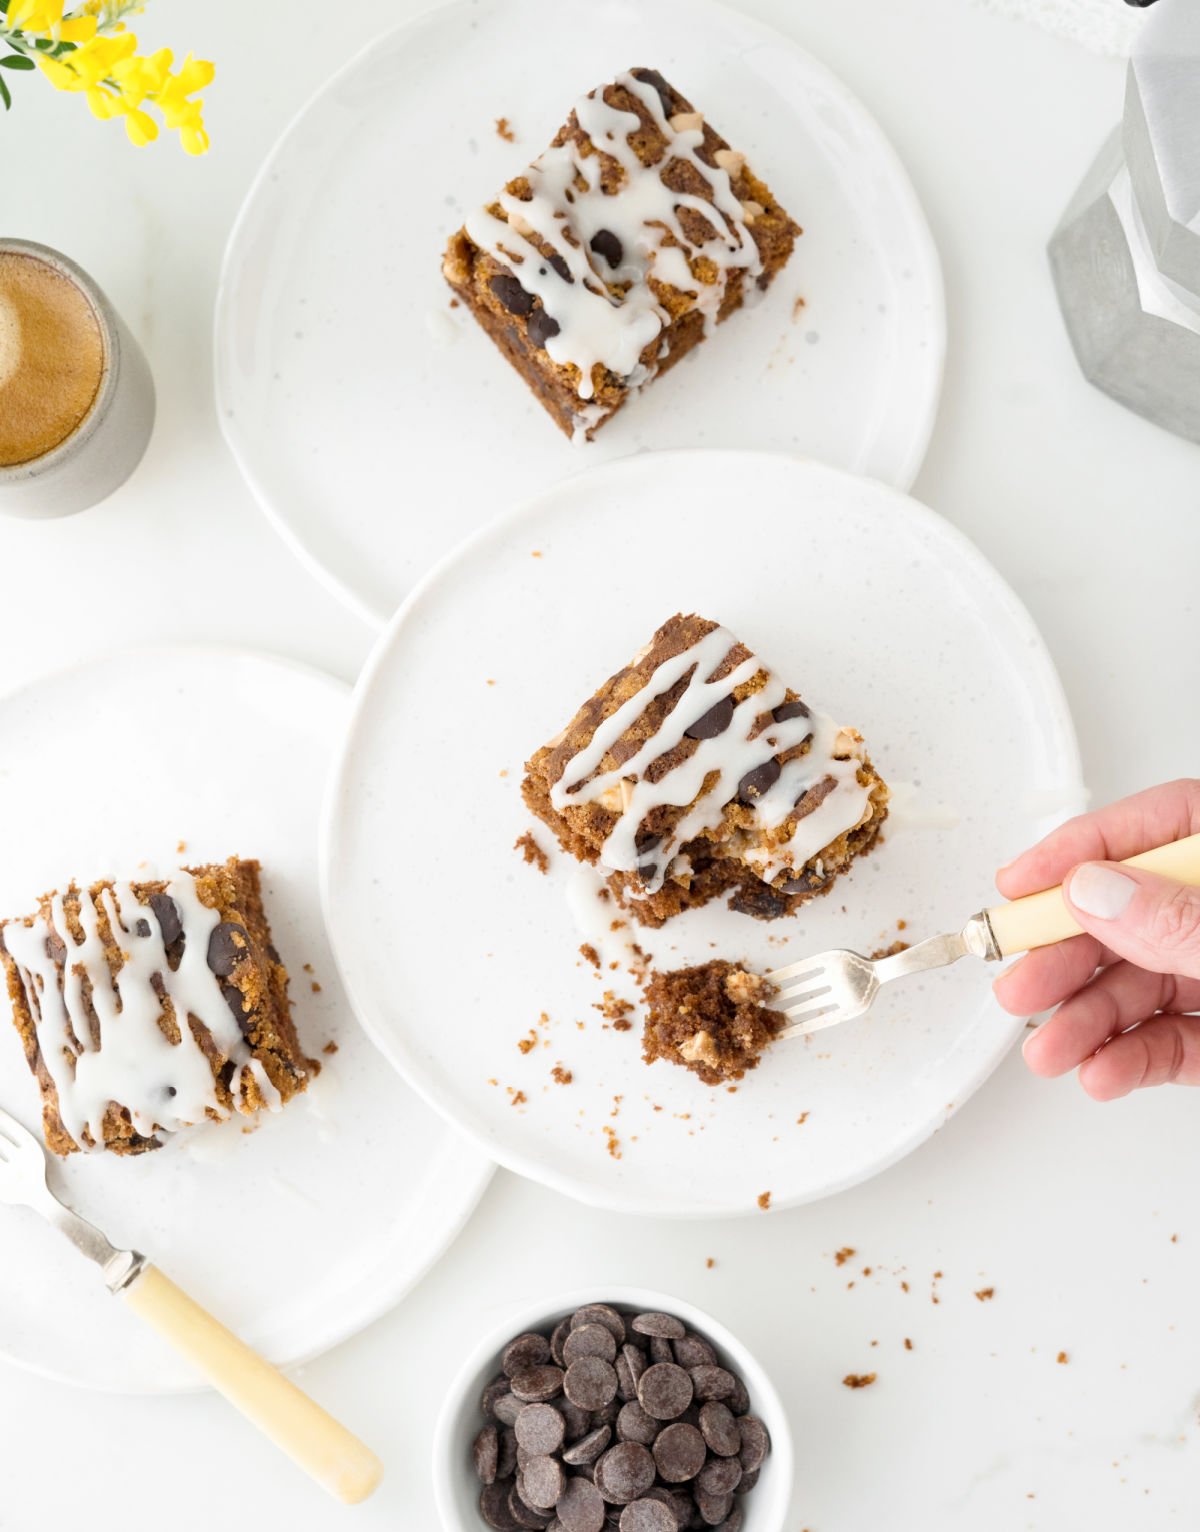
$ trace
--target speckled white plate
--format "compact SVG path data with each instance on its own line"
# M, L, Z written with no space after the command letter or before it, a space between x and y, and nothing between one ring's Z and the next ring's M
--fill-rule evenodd
M253 185L228 245L216 310L216 393L222 429L258 500L297 553L365 616L383 623L432 562L499 511L569 475L644 449L729 446L794 450L907 489L923 460L940 393L945 314L938 257L910 182L879 127L843 84L788 38L712 0L457 0L434 9L371 45L327 84L287 130ZM588 447L572 448L463 309L452 310L439 267L448 234L549 143L577 96L635 64L659 67L750 160L805 229L794 256L761 305L723 325L686 365L645 392ZM507 144L493 129L497 118L508 117L518 141Z
M402 1085L358 1027L336 973L321 920L316 877L316 821L331 754L347 716L347 689L327 676L280 659L216 649L144 649L125 652L50 678L0 699L0 821L9 827L0 861L0 911L24 914L42 890L68 881L159 868L239 854L261 859L273 935L290 968L298 1028L310 1053L338 1044L310 1092L245 1134L245 1120L196 1130L136 1159L78 1155L52 1165L50 1183L115 1241L143 1249L216 1314L278 1365L301 1361L334 1345L390 1308L455 1237L490 1177L489 1162ZM196 1385L184 1362L103 1288L98 1271L31 1212L0 1207L0 1355L39 1372L89 1387L126 1392L177 1392ZM0 1104L37 1131L40 1106L13 1027L0 1013Z
M1026 611L977 551L942 518L886 487L786 456L717 452L656 454L613 465L551 491L474 537L423 581L394 619L360 680L348 740L331 785L322 840L324 900L337 961L366 1026L412 1084L504 1165L595 1205L661 1215L722 1215L816 1199L876 1173L926 1139L984 1080L1022 1028L991 999L992 969L971 962L886 990L869 1018L777 1047L732 1095L670 1065L641 1063L638 1033L607 1030L595 1005L608 985L632 994L612 914L556 849L548 878L523 863L512 842L531 824L518 797L523 761L676 610L695 610L729 625L804 695L862 731L897 800L885 844L797 917L767 925L711 905L638 938L659 963L674 967L720 955L768 967L837 945L871 951L895 941L900 920L912 939L952 929L993 897L993 868L1083 803L1075 739L1056 674ZM604 950L599 975L577 950L586 935ZM557 1063L573 1075L569 1086L551 1080Z

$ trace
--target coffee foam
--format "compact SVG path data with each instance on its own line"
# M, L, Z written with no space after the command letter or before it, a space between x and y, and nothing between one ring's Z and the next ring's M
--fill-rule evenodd
M102 381L105 363L105 344L98 319L86 294L70 278L45 261L25 253L0 251L0 467L30 462L62 443L77 429L90 410Z

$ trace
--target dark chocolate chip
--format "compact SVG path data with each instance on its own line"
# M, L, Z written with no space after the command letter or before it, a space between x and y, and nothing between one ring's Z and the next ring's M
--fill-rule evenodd
M245 928L236 923L222 921L214 928L210 936L207 955L208 968L219 978L231 977L239 963L249 955L249 941Z
M730 899L729 906L732 910L760 919L773 920L786 914L788 910L787 900L764 883L756 882L753 887L739 887Z
M500 1428L497 1470L497 1479L503 1479L512 1476L517 1467L518 1453L515 1431L512 1427L504 1426Z
M782 768L778 761L773 758L769 759L745 774L738 784L737 798L743 805L751 806L769 791L782 774Z
M735 1388L725 1401L732 1413L736 1416L742 1416L749 1410L750 1404L749 1395L744 1382L741 1377L735 1374Z
M503 273L490 278L489 286L498 300L507 311L516 315L529 315L534 309L534 298L521 285L514 275Z
M565 282L573 284L574 280L564 257L558 252L552 252L545 257L548 264Z
M697 1399L702 1402L725 1399L735 1391L736 1380L730 1372L718 1366L705 1364L690 1370L689 1376Z
M711 1495L697 1486L695 1493L696 1505L705 1524L709 1526L719 1526L724 1523L733 1508L733 1494Z
M742 1475L741 1465L737 1459L732 1457L718 1457L710 1460L703 1465L697 1476L697 1486L712 1495L722 1495L732 1493L737 1487Z
M744 1471L737 1490L735 1493L739 1496L747 1495L756 1485L760 1476L760 1470L756 1469L748 1472Z
M674 1340L684 1337L686 1333L685 1326L674 1316L656 1312L648 1312L634 1316L630 1326L633 1331L643 1335Z
M508 1497L508 1509L517 1527L526 1529L526 1532L542 1532L548 1525L551 1518L549 1513L533 1509L521 1497L518 1484L511 1488Z
M770 1445L768 1432L764 1424L758 1417L748 1414L742 1416L739 1422L741 1445L739 1456L740 1466L744 1472L753 1472L760 1468L769 1450Z
M681 1415L693 1399L693 1377L685 1370L673 1363L661 1363L650 1366L642 1376L638 1385L638 1399L647 1413L659 1420L672 1420Z
M723 1457L731 1457L739 1453L741 1446L741 1435L736 1419L726 1404L715 1400L709 1400L702 1405L699 1414L699 1427L709 1448L715 1453Z
M140 918L135 921L133 928L133 933L140 937L149 937L151 933L151 929L149 921L144 918Z
M689 1368L702 1365L715 1365L717 1361L716 1353L710 1343L702 1337L690 1332L673 1342L675 1359L682 1367Z
M521 1525L512 1514L509 1508L509 1498L512 1488L511 1482L506 1480L485 1486L480 1497L479 1507L484 1522L496 1532L517 1532Z
M743 1526L744 1516L742 1508L735 1504L725 1521L721 1525L717 1532L740 1532Z
M645 882L650 882L655 876L658 870L656 862L648 862L638 865L637 872L640 878Z
M819 874L812 870L807 870L795 877L784 880L780 885L780 890L784 893L790 895L801 893L817 892L826 886L832 880L829 876Z
M603 1425L591 1431L564 1451L563 1462L574 1467L593 1463L610 1443L612 1436L612 1426Z
M158 922L162 941L165 947L170 948L182 939L183 933L182 921L178 907L171 896L162 892L156 892L150 896L149 904Z
M555 1400L555 1407L560 1410L566 1423L566 1436L568 1441L575 1441L586 1434L592 1429L591 1412L576 1405L565 1397Z
M706 740L718 737L728 728L732 720L736 704L733 697L729 696L718 702L685 730L685 736L697 740Z
M811 716L810 711L801 700L797 699L779 705L772 710L772 717L776 723L780 723L797 718L807 718Z
M669 119L674 113L674 95L670 86L659 71L649 68L638 68L631 71L634 78L653 87L659 95L664 116Z
M558 1451L563 1445L566 1428L562 1414L550 1404L544 1403L527 1404L517 1417L514 1429L518 1447L533 1455L547 1455Z
M659 834L639 828L635 835L635 849L640 854L644 854L652 850L661 843L663 836Z
M649 1352L651 1363L667 1363L675 1361L675 1355L670 1341L661 1336L650 1337Z
M691 1425L679 1422L666 1427L654 1441L653 1455L658 1472L663 1480L672 1484L685 1482L696 1477L704 1467L707 1448L701 1432ZM740 1477L740 1467L735 1462L737 1469Z
M510 1379L517 1373L550 1362L551 1347L545 1336L535 1332L526 1332L514 1338L505 1348L501 1357L502 1370Z
M569 1365L566 1371L563 1386L568 1399L580 1407L593 1411L600 1410L614 1400L617 1389L617 1378L614 1368L602 1358L597 1356L584 1356Z
M537 347L544 347L547 341L560 332L560 324L543 309L538 309L530 315L527 325L528 336Z
M489 1485L496 1481L499 1456L499 1431L493 1423L483 1427L475 1439L472 1449L472 1454L475 1470L482 1484Z
M543 1453L529 1457L519 1473L517 1481L518 1493L528 1506L536 1510L549 1510L555 1506L565 1487L566 1479L562 1466L555 1458Z
M673 1508L655 1499L642 1498L625 1506L618 1524L619 1532L678 1532L678 1521Z
M587 1304L578 1309L570 1318L570 1328L574 1330L589 1324L599 1324L610 1330L619 1346L626 1341L626 1326L622 1315L612 1306L605 1304Z
M524 1402L509 1390L501 1395L497 1396L492 1405L492 1413L496 1419L506 1426L515 1426L515 1422L521 1411L525 1406Z
M610 1363L615 1360L617 1349L617 1342L611 1330L600 1324L588 1324L571 1331L563 1345L563 1356L568 1366L583 1356L598 1356Z
M569 1317L560 1322L555 1328L550 1339L551 1358L557 1366L565 1366L562 1350L566 1337L570 1332L570 1321Z
M654 1442L663 1426L648 1413L636 1399L625 1404L619 1412L616 1423L616 1432L619 1440L631 1440L648 1447Z
M227 980L223 980L220 984L221 991L232 1014L244 1031L248 1020L248 1016L243 1007L244 998L241 990Z
M583 1475L574 1475L568 1481L556 1507L557 1517L565 1532L601 1532L605 1521L605 1504L601 1492Z
M623 246L619 236L607 229L600 229L591 239L589 248L606 260L610 268L615 269L619 267L623 258Z
M511 1382L512 1392L516 1398L525 1402L547 1402L563 1390L564 1374L562 1369L547 1364L527 1368L513 1375Z
M624 1441L608 1449L596 1463L596 1487L610 1504L625 1505L641 1497L655 1482L655 1462L646 1447L631 1441Z
M65 964L67 953L67 945L57 931L51 929L45 938L45 949L47 957L56 965L61 966Z

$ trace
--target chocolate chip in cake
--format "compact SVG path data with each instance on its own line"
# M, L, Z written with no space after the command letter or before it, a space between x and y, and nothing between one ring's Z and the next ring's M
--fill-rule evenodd
M648 862L643 864L639 864L637 868L637 872L640 878L645 882L649 883L655 876L657 872L657 864L652 862Z
M529 315L534 309L534 298L521 285L515 277L505 272L492 277L489 282L489 286L498 300L507 311L516 315Z
M244 1031L246 1030L247 1014L244 1008L244 997L242 992L238 987L227 980L223 980L220 984L222 994L232 1014Z
M717 703L685 730L685 736L699 741L716 738L726 730L732 721L735 708L735 699L730 696Z
M545 256L546 263L566 282L573 285L574 279L564 258L559 252L553 251Z
M499 1432L495 1424L487 1425L477 1434L472 1449L472 1454L475 1470L482 1484L489 1485L496 1481L499 1458Z
M725 1403L711 1399L702 1405L699 1412L699 1427L709 1448L718 1455L728 1457L737 1455L741 1448L741 1433L734 1415Z
M677 1422L664 1428L653 1443L653 1456L659 1475L668 1483L683 1483L696 1477L704 1469L707 1452L705 1441L700 1431L693 1425Z
M617 269L621 264L623 257L623 246L619 237L613 232L607 229L600 229L591 239L590 248L604 259L613 270Z
M660 844L663 838L662 834L639 828L635 835L635 848L639 855L647 853Z
M673 1346L676 1362L687 1369L702 1365L715 1365L717 1361L716 1352L709 1342L691 1332L674 1341Z
M797 718L807 718L811 716L808 708L801 700L797 699L778 705L772 712L772 717L775 722L780 723Z
M693 1379L688 1372L673 1363L661 1363L650 1366L642 1376L638 1385L638 1399L648 1414L659 1420L672 1420L681 1415L693 1399Z
M184 934L181 917L176 901L168 893L156 892L150 896L149 903L158 923L162 940L170 959L171 949L178 946L181 952Z
M568 1365L563 1386L568 1399L580 1407L594 1411L602 1409L614 1399L617 1391L617 1380L614 1368L598 1356L585 1356Z
M481 1514L486 1524L496 1532L517 1532L521 1525L512 1514L509 1508L509 1496L513 1489L510 1481L498 1481L484 1487L480 1497L479 1505Z
M573 1466L579 1466L593 1463L610 1443L612 1436L612 1426L605 1424L591 1431L569 1447L562 1454L564 1463Z
M701 1403L711 1400L720 1400L728 1398L735 1391L736 1381L732 1374L725 1369L714 1365L702 1365L690 1370L689 1377L696 1397Z
M624 1441L608 1449L596 1463L596 1486L609 1504L624 1505L637 1499L654 1484L656 1471L654 1460L646 1447L631 1441Z
M563 1356L568 1365L584 1356L598 1356L610 1363L615 1360L617 1349L617 1342L611 1330L602 1325L595 1323L581 1326L570 1333L563 1345Z
M517 1445L526 1452L536 1455L552 1454L560 1449L564 1442L566 1427L562 1414L550 1404L544 1403L527 1404L517 1417L514 1428Z
M646 84L653 86L659 96L664 116L669 119L675 110L675 97L665 78L659 71L648 68L638 68L631 71L634 78Z
M547 340L561 332L559 323L543 309L538 309L531 314L528 320L527 329L530 340L538 347L544 347Z
M528 1458L519 1472L517 1481L518 1493L528 1506L536 1510L548 1510L555 1506L565 1487L566 1480L562 1465L554 1458L548 1455L540 1454Z
M747 1414L741 1417L739 1424L741 1443L739 1458L741 1468L745 1472L753 1472L760 1468L769 1450L769 1435L765 1426L758 1417Z
M714 1495L722 1495L734 1492L742 1478L742 1469L737 1459L732 1457L714 1457L703 1465L697 1476L697 1486Z
M642 1498L624 1507L618 1525L618 1532L679 1532L680 1525L673 1507L656 1499Z
M143 937L149 937L151 933L151 927L149 921L144 918L139 918L134 922L133 929L134 934Z
M686 1333L685 1326L676 1317L656 1312L648 1312L637 1315L631 1322L630 1328L639 1334L651 1337L659 1337L673 1340L683 1338Z
M648 1414L639 1402L635 1399L623 1405L618 1415L616 1423L616 1432L619 1440L632 1440L642 1445L651 1446L662 1429L661 1423Z
M522 1402L544 1402L555 1397L563 1390L564 1376L562 1369L549 1365L541 1365L527 1368L515 1374L511 1379L512 1394Z
M605 1503L601 1492L585 1477L577 1475L569 1479L555 1509L564 1532L601 1532L605 1521Z
M249 940L244 927L235 923L222 921L214 928L210 936L207 955L208 968L219 978L230 978L238 965L249 953Z
M626 1341L626 1326L623 1316L612 1306L604 1304L589 1304L581 1307L570 1318L570 1329L575 1330L589 1324L599 1324L610 1330L619 1346Z
M745 774L738 784L737 795L738 801L746 806L753 806L757 800L764 796L781 776L782 768L779 762L773 758L769 759Z

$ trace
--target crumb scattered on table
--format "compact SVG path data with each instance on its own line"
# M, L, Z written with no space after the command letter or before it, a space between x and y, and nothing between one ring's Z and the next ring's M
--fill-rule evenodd
M537 1043L537 1034L535 1029L531 1028L528 1034L524 1037L518 1040L517 1047L522 1054L526 1055L536 1047Z
M514 849L521 850L525 863L536 867L538 871L544 874L548 872L549 866L549 858L530 831L526 831L514 843Z
M987 1287L975 1291L974 1296L981 1302L988 1301L994 1298L995 1292L995 1287Z
M1069 1362L1068 1354L1064 1351L1059 1351L1056 1357L1056 1362L1059 1364L1064 1365Z
M913 1351L913 1343L911 1339L906 1337L903 1342L905 1351Z
M705 1264L707 1269L713 1269L716 1263L713 1257L707 1257Z
M515 143L515 135L507 117L501 116L495 120L495 131L498 137L509 143Z
M596 968L599 969L601 965L601 959L595 947L590 943L584 943L578 949L581 955L591 964Z
M551 1077L557 1084L564 1085L572 1084L573 1074L571 1070L565 1068L560 1062L555 1065L551 1072Z

